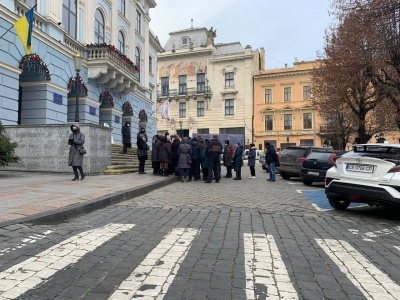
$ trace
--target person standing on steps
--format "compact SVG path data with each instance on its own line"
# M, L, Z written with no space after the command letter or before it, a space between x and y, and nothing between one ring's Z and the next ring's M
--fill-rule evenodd
M81 176L81 180L85 179L85 175L82 168L83 162L83 156L80 152L80 148L82 148L85 141L85 134L81 133L79 127L76 125L71 125L70 127L71 133L69 137L68 143L70 146L68 161L68 165L72 167L75 177L71 180L74 181L79 180L78 171L79 170Z
M127 154L127 149L130 148L131 148L131 133L130 122L128 121L126 121L124 126L123 126L121 131L123 140L123 154Z
M234 153L233 160L233 164L236 175L237 176L233 179L236 180L241 180L241 168L243 165L243 146L238 142L237 141L236 146L237 146Z

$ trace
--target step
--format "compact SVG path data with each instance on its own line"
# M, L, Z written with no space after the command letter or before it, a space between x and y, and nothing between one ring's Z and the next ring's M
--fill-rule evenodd
M124 169L138 169L138 164L129 164L123 165L117 164L119 165L111 165L107 166L107 170Z
M138 168L134 168L136 169L114 169L110 170L108 169L104 170L104 174L107 175L125 174L129 173L133 173L138 172Z

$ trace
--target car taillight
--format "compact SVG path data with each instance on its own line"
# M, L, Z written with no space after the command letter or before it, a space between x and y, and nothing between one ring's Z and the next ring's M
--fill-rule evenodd
M301 158L297 158L296 161L298 162L302 162L307 158L303 157L299 157Z
M333 178L326 177L325 180L325 185L328 186L331 182L333 179Z
M390 173L400 172L400 165L399 167L398 165L394 167L387 172Z

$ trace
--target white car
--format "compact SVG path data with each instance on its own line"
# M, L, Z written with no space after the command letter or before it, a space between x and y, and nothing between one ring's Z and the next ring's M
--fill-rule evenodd
M351 202L366 203L372 205L395 207L400 207L400 144L361 144L353 146L353 150L343 155L335 161L335 165L327 171L325 182L325 192L331 206L336 209L342 210L347 208Z

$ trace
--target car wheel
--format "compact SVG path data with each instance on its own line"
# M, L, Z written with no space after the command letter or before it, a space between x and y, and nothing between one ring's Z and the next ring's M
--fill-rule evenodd
M286 180L290 179L290 176L289 175L285 173L282 173L280 174L282 178Z
M304 179L302 180L303 184L308 186L312 185L313 181L309 179Z
M350 201L344 198L333 197L329 197L328 199L331 206L336 209L339 210L344 210L350 205Z

